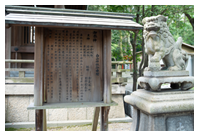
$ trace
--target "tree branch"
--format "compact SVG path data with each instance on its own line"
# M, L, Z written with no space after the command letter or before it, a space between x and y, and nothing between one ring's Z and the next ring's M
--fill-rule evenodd
M184 12L185 16L187 17L189 21L192 26L193 32L194 30L194 18L191 17L188 13Z

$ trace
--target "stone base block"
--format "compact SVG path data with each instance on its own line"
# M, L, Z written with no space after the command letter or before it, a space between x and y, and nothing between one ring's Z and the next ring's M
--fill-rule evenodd
M131 131L170 131L194 131L194 112L181 112L177 113L161 114L157 114L151 115L153 114L148 114L142 111L140 111L134 107L133 108L133 113L134 111L133 118L133 122L131 127Z
M128 103L124 102L124 104L125 114L129 116L129 117L133 117L133 106L132 106ZM125 96L128 95L129 95L133 92L130 90L125 90Z
M124 98L122 94L113 94L112 96L112 100L116 102L118 105L116 106L111 106L110 109L109 114L109 118L121 118L125 117L124 102Z
M133 106L133 122L131 130L148 131L193 131L194 129L194 92L193 90L183 91L179 90L165 89L160 92L152 92L148 90L140 89L138 89L138 90L124 97L124 101L129 104Z
M112 84L112 94L125 94L125 85L127 84Z

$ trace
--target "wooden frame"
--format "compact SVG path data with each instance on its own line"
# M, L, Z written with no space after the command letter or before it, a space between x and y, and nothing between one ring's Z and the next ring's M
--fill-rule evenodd
M50 106L45 106L44 102L46 102L46 93L44 89L44 74L45 76L44 67L44 62L45 64L44 56L45 52L44 47L45 43L44 36L44 28L40 27L36 27L36 31L35 36L36 34L35 53L35 79L34 90L34 105L30 105L27 109L35 109L36 119L36 130L44 130L46 129L42 127L46 125L45 110L51 108L63 108L60 104L54 103L56 104L47 104ZM93 102L87 102L87 104L85 102L81 103L75 102L77 103L69 103L61 104L65 107L84 107L85 104L86 108L88 104L89 107L95 106L94 107L102 106L101 109L101 120L103 125L101 126L101 130L108 130L108 116L109 110L111 105L117 105L116 103L112 102L111 97L111 45L111 30L103 30L102 33L102 51L103 57L102 61L103 67L103 100L104 104L100 102L96 102L96 104ZM104 107L105 105L109 107Z
M43 80L44 74L44 28L38 27L36 27L36 34L35 53L35 76L34 74L35 80L34 78L35 82L34 95L35 93L34 102L35 100L34 106L42 106L45 98L44 85L44 78ZM103 93L103 99L104 103L111 103L111 59L110 61L111 55L111 31L109 30L103 30L103 45L102 43L103 49L103 75L104 86Z

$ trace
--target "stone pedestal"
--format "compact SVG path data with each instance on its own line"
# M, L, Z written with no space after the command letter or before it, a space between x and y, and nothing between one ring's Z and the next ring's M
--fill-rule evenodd
M189 71L171 71L166 70L162 71L154 71L156 72L148 71L144 71L144 76L138 78L138 84L142 87L147 90L157 91L161 91L161 85L165 83L171 83L171 87L172 89L176 89L181 88L181 90L187 90L193 87L194 85L194 77L190 76L189 75Z
M153 92L146 90L142 89L138 89L138 90L134 92L130 95L124 97L125 102L130 103L133 107L133 123L131 127L132 132L136 130L140 131L193 131L194 129L194 90L182 91L179 89L162 89L161 92Z

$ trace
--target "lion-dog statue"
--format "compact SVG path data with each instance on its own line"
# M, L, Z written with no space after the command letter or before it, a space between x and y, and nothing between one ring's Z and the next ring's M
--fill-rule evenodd
M188 56L186 52L181 49L182 43L182 39L183 38L179 37L176 43L174 39L169 31L169 28L166 23L167 19L166 17L162 15L158 15L158 16L147 17L142 20L142 22L144 25L144 29L143 34L145 45L145 51L149 56L149 67L145 67L145 71L152 71L167 70L174 71L181 70L185 70L188 62ZM162 59L165 65L166 66L161 69L160 68L160 60Z

